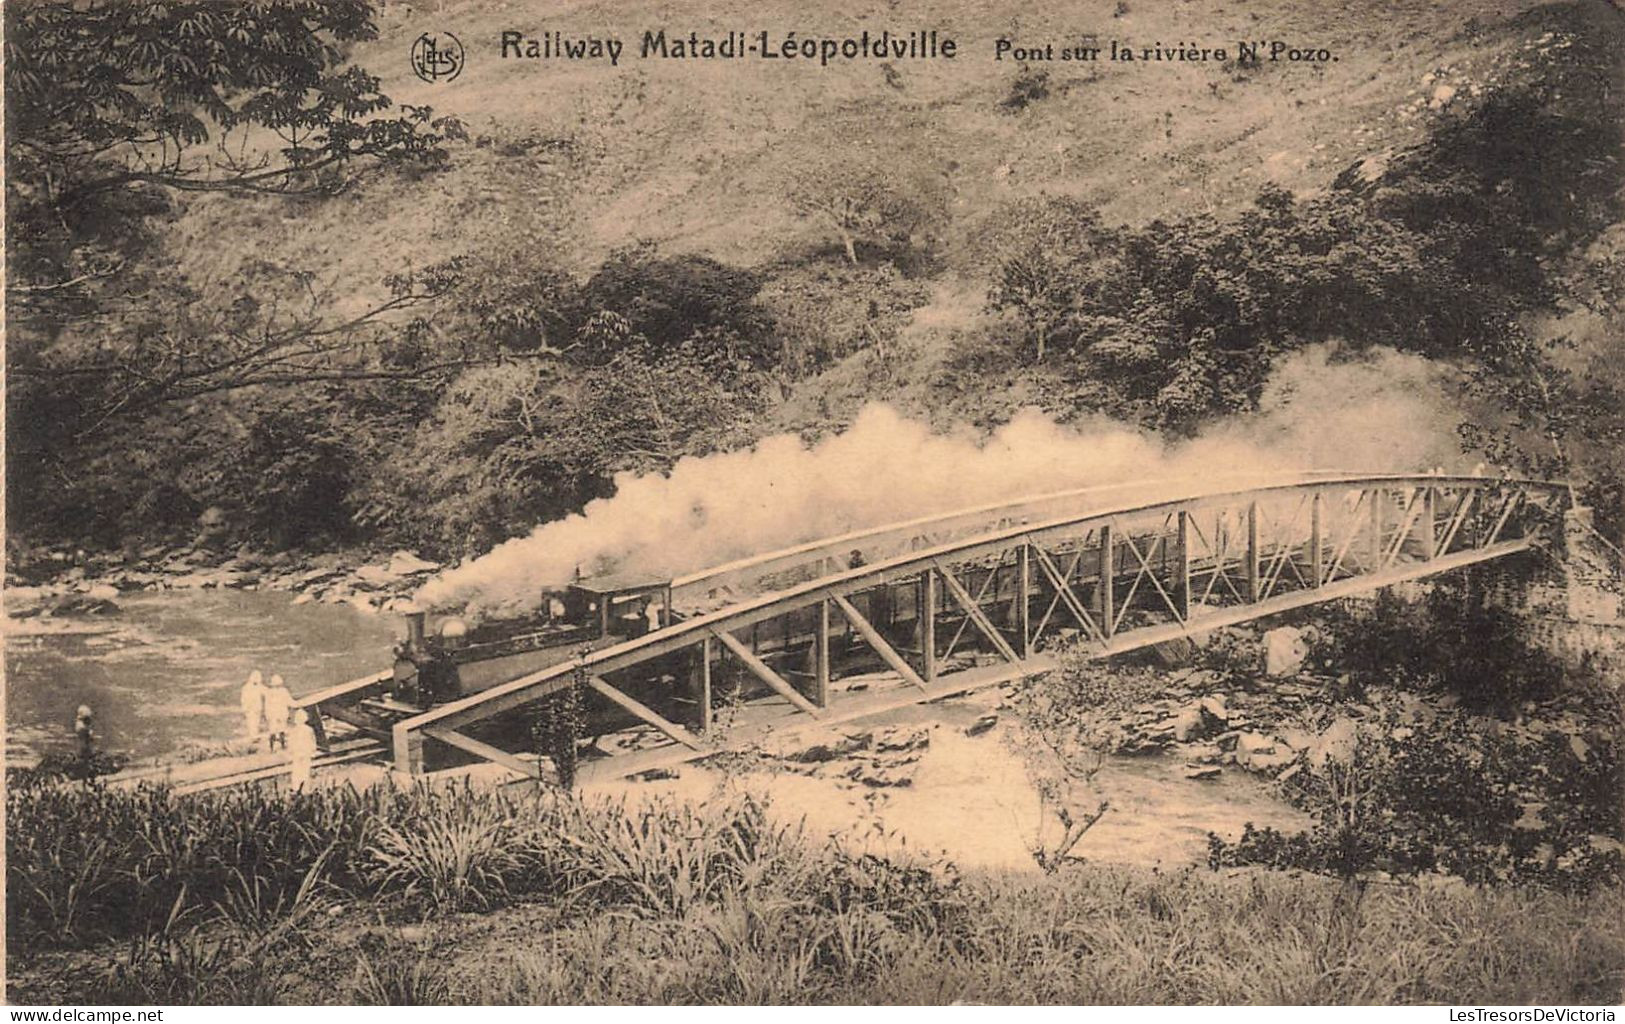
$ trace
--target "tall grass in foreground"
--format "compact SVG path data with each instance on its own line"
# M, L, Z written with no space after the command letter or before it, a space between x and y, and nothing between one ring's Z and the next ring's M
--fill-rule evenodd
M460 951L448 971L463 998L479 1003L707 1003L711 1002L1121 1004L1131 1003L1322 1004L1617 1002L1625 963L1625 904L1614 890L1593 903L1545 892L1385 888L1354 903L1336 883L1277 875L1164 874L1078 865L1050 877L970 877L962 888L967 910L949 926L915 931L881 926L829 941L845 924L838 915L800 912L766 898L708 908L677 923L605 917L543 930L534 942L504 953L498 970L474 969L479 956L456 934L443 940Z
M1625 958L1625 898L1611 885L1584 898L1537 890L1375 885L1362 892L1323 878L1266 873L1150 872L1079 866L1048 876L959 875L950 865L916 857L864 855L775 822L749 797L720 797L709 805L589 803L558 794L425 789L176 797L162 789L113 792L84 787L8 793L8 932L13 1000L104 1002L947 1002L1616 1002ZM435 923L408 942L405 926L429 917Z

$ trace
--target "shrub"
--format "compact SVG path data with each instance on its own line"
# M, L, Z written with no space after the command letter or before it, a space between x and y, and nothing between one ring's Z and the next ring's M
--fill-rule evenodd
M1248 825L1237 842L1209 835L1211 867L1247 864L1298 868L1352 878L1377 869L1403 875L1443 872L1476 884L1524 882L1565 890L1585 891L1618 881L1625 869L1625 829L1618 797L1625 788L1618 733L1607 725L1585 730L1517 728L1498 733L1470 715L1445 717L1414 728L1405 717L1390 713L1361 730L1350 758L1294 775L1284 789L1290 799L1317 818L1313 829L1292 835Z
M999 105L1004 109L1011 112L1019 112L1026 109L1029 105L1042 101L1050 96L1050 76L1048 70L1042 68L1034 69L1029 65L1023 64L1013 79L1007 96Z
M724 894L752 889L778 876L792 862L790 854L799 841L799 831L770 823L762 806L749 796L701 811L687 805L662 802L634 810L617 805L590 807L575 803L561 804L559 874L570 882L571 899L581 906L614 906L651 917L681 916L694 907L717 900Z
M507 896L507 879L520 864L513 845L515 807L499 795L477 793L467 785L449 792L426 791L403 821L381 824L368 854L376 865L379 889L437 913L488 908Z
M1390 590L1381 591L1371 603L1332 606L1323 618L1327 642L1324 656L1361 686L1382 683L1452 694L1470 709L1488 711L1505 717L1516 713L1526 701L1545 698L1557 691L1565 673L1555 657L1527 642L1525 625L1497 602L1506 600L1495 583L1504 577L1487 569L1438 577L1419 601L1407 602Z
M443 961L435 956L433 950L396 946L387 948L377 959L364 953L358 957L352 987L354 1004L376 1006L414 1006L445 1005L453 1002L452 990Z

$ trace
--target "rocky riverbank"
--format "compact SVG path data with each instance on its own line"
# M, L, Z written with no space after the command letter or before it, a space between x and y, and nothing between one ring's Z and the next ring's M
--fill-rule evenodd
M178 549L150 548L130 556L102 555L54 551L8 568L4 616L15 621L32 620L39 626L60 619L76 620L119 614L121 597L129 593L189 589L275 590L293 594L293 603L345 604L367 613L399 611L409 605L412 593L442 567L405 549L386 553L338 552L307 555L288 552L269 554L244 548L230 553L196 545Z

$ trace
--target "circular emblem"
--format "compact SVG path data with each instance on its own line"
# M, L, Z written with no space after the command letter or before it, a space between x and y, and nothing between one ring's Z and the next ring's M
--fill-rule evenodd
M426 33L419 36L413 44L411 52L411 62L413 70L420 79L429 83L455 80L462 72L465 60L464 48L455 35L449 32Z

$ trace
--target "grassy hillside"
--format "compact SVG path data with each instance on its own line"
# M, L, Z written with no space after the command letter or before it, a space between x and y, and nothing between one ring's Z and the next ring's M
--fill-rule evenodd
M475 141L455 154L451 172L417 182L377 178L340 203L292 209L279 199L198 201L174 229L178 249L209 264L273 255L323 269L353 289L376 288L378 271L409 259L479 247L503 236L537 238L584 274L614 248L642 240L751 267L803 261L831 244L815 227L797 219L787 200L801 170L830 147L877 150L942 176L953 198L941 269L975 278L989 255L975 241L996 230L999 205L1027 195L1068 194L1098 205L1108 221L1135 224L1190 212L1235 212L1268 182L1296 191L1320 189L1353 161L1418 142L1432 125L1513 64L1564 59L1549 48L1525 49L1557 25L1606 18L1606 11L1517 18L1540 5L1516 0L1326 6L1281 0L1238 6L1213 0L1132 5L1115 17L1096 3L1061 3L1013 16L973 3L878 4L860 11L785 3L656 3L632 12L617 4L567 3L543 18L495 3L389 4L378 18L381 36L353 53L397 103L425 104L466 121ZM750 25L835 34L903 24L935 26L962 41L964 57L899 66L892 81L875 66L811 68L780 62L630 61L619 67L496 59L494 42L503 29L613 32L633 39L647 26L719 32ZM1048 95L1017 112L1004 107L1022 66L987 59L999 36L1021 39L1233 44L1238 39L1276 38L1328 47L1340 58L1333 64L1265 64L1256 70L1201 64L1028 64L1048 76ZM465 72L454 84L425 85L411 74L406 54L418 32L439 27L455 31L471 52ZM1441 84L1458 92L1441 110L1427 105Z
M462 123L440 169L354 166L348 188L327 197L180 190L167 195L144 266L168 274L151 309L117 309L112 323L18 330L13 365L57 361L61 383L15 393L13 472L54 477L53 491L13 496L13 520L26 535L111 545L142 534L187 534L206 507L223 507L238 540L413 543L451 554L482 547L611 490L614 472L650 470L786 429L820 436L882 399L943 429L989 430L1030 404L1067 423L1103 415L1185 434L1257 405L1279 358L1305 345L1405 347L1453 368L1516 349L1560 368L1562 392L1617 387L1620 269L1621 14L1603 0L1315 5L1298 2L1066 3L1012 14L950 0L852 10L779 3L568 4L543 16L494 2L384 4L376 37L348 49L401 110L423 104ZM174 324L173 295L185 295L188 342L206 355L220 322L267 323L308 301L310 325L358 315L390 297L389 279L455 261L456 284L365 326L352 348L294 374L129 402L154 377L141 366L154 325ZM614 33L635 47L643 30L842 33L929 27L960 42L958 60L818 66L754 60L503 61L500 32ZM1051 230L1074 232L1040 247L1061 269L1067 335L1045 359L1031 356L1033 322L1019 309L988 313L990 295L1025 244ZM994 62L999 36L1025 44L1227 47L1226 62ZM839 236L799 204L876 182L907 210L859 238L849 261ZM1462 398L1512 459L1549 458L1545 427L1478 394ZM455 31L469 55L457 81L428 85L412 75L407 54L421 31ZM1335 62L1238 62L1238 39L1327 49ZM1596 437L1566 440L1559 472L1606 452L1622 426L1604 415ZM86 370L111 349L135 362L128 385L99 387ZM1578 347L1546 352L1557 333Z

